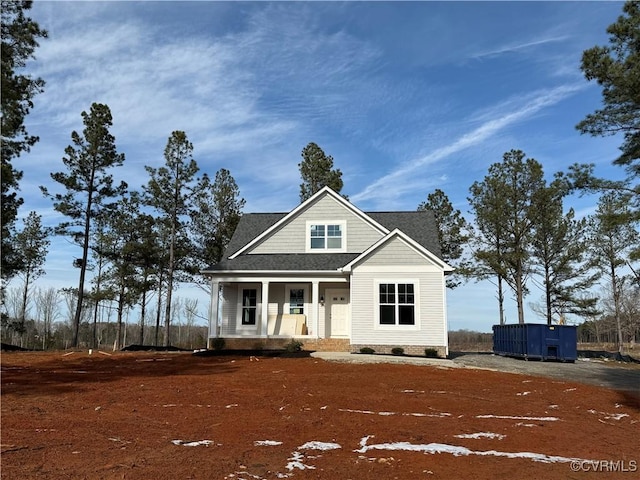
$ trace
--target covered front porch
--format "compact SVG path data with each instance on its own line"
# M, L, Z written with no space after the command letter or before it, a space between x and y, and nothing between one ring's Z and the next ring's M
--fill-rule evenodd
M239 343L234 340L254 340L254 344L264 344L267 339L277 344L295 339L302 342L311 344L323 339L348 340L350 336L350 320L351 316L350 285L347 278L306 278L290 277L254 278L213 278L211 284L212 293L209 329L209 343L216 338L224 338L227 346ZM243 341L242 344L252 343Z

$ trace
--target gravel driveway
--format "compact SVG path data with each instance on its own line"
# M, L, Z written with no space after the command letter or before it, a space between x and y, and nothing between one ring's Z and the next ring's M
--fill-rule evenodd
M634 364L612 361L578 358L575 363L566 363L550 361L528 360L501 356L490 353L455 353L451 356L454 364L462 365L467 367L484 368L500 371L550 377L565 380L570 380L620 390L628 390L640 392L640 364Z
M313 352L310 356L330 361L357 363L407 363L421 365L430 365L443 368L479 368L499 371L557 378L562 380L573 381L620 390L631 391L635 393L640 393L640 364L580 358L574 363L567 363L551 361L527 360L496 355L492 353L473 353L451 352L450 359L435 359L423 357L419 357L384 355L352 354L345 352Z

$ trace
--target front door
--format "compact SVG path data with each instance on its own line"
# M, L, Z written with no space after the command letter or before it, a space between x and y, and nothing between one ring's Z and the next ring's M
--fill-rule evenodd
M348 323L349 317L349 290L343 289L329 289L325 292L327 300L326 303L327 306L326 311L328 316L330 335L332 337L347 337L349 334L349 327Z

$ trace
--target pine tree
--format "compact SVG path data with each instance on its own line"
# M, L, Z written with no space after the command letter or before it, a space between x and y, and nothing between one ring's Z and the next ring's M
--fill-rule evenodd
M186 218L190 212L196 189L196 175L199 170L197 163L192 157L193 146L183 131L174 131L169 138L164 152L165 166L159 168L145 167L151 178L145 188L145 202L160 213L168 228L168 247L169 255L167 269L167 284L165 304L165 321L164 346L170 346L171 305L172 292L177 273L190 270L183 263L189 256L190 249L185 224Z
M42 226L42 216L33 211L31 211L25 221L23 229L15 235L15 248L19 261L19 274L24 280L22 303L18 331L24 332L25 318L29 294L29 290L35 280L46 273L43 268L50 244L49 237L49 229Z
M459 262L464 252L464 248L471 238L471 227L463 216L460 210L454 208L446 194L441 189L436 189L434 192L429 194L426 202L422 202L418 207L418 211L430 210L434 214L438 231L438 238L441 249L442 258L450 265L456 267L456 272L452 275L461 274L465 274L467 268L465 263ZM460 285L460 281L449 276L446 283L448 288L454 288Z
M609 46L596 46L583 52L581 67L587 81L595 80L602 88L603 107L588 115L576 127L580 132L596 136L605 136L621 133L625 139L621 147L622 154L614 163L627 167L633 176L640 176L640 1L629 1L624 4L623 13L616 21L607 28L610 42Z
M614 193L609 193L602 196L599 201L598 206L589 226L589 253L594 263L608 280L613 302L613 315L616 324L619 354L622 354L624 341L621 323L621 294L624 278L621 269L626 266L630 248L638 243L640 235L638 231L638 221L634 219L634 215L629 206L628 197Z
M17 260L11 239L13 234L19 207L23 202L17 192L23 172L13 166L12 161L29 150L38 141L38 137L27 132L24 121L33 106L33 98L43 91L45 82L40 78L34 78L19 71L25 67L28 60L34 57L39 38L47 38L47 32L24 13L32 7L32 1L19 1L1 0L1 65L0 72L1 96L1 110L0 121L1 143L0 202L2 206L0 227L1 231L1 248L2 278L6 280L15 274Z
M594 315L597 297L584 295L593 285L597 277L592 271L592 264L586 261L585 254L587 247L585 235L587 219L576 220L573 208L563 213L563 198L567 191L564 187L563 182L555 181L548 186L539 190L534 196L534 207L532 211L534 231L531 241L532 257L537 262L533 270L542 277L542 287L544 292L545 315L547 324L551 325L554 313L560 318L567 314Z
M93 103L89 112L81 112L85 127L81 135L74 130L71 135L73 144L65 149L66 156L62 160L68 172L51 173L52 179L66 189L66 193L50 194L47 188L40 187L45 196L52 198L55 210L71 220L60 223L57 229L57 233L70 236L74 242L82 248L82 257L73 263L80 268L77 304L73 321L74 325L73 346L77 348L80 321L82 314L85 280L88 264L88 255L90 247L90 235L92 223L108 205L111 200L124 194L128 186L124 181L114 187L113 176L107 172L114 167L121 166L125 159L124 154L117 153L114 136L108 131L112 125L112 117L109 107L103 104Z
M541 164L533 159L525 159L525 153L519 150L512 150L504 154L502 162L491 165L488 174L482 182L475 182L470 189L472 196L469 201L475 213L480 234L478 247L474 253L476 260L489 268L512 289L517 303L519 323L524 323L524 297L528 292L526 283L532 272L529 247L533 228L534 195L544 186L543 170Z
M240 196L239 188L228 170L220 169L216 174L213 184L206 175L201 178L198 189L198 194L194 202L195 207L191 215L191 230L193 237L194 251L196 255L195 262L199 269L206 268L219 262L233 234L240 219L245 202Z
M303 161L298 164L301 176L303 182L300 186L300 201L303 202L327 185L337 193L340 193L343 187L342 172L338 169L333 169L333 158L329 156L316 144L311 142L302 150L302 154Z

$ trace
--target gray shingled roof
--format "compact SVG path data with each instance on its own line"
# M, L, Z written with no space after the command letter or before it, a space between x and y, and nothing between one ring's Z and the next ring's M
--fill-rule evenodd
M221 262L207 269L216 271L231 270L251 271L249 270L282 271L292 270L303 271L336 270L356 258L361 252L348 253L296 254L243 254L231 260L227 258L239 250L284 217L288 213L250 213L242 216ZM377 222L390 230L398 229L434 254L441 258L441 254L434 214L429 211L418 211L408 212L364 212Z

